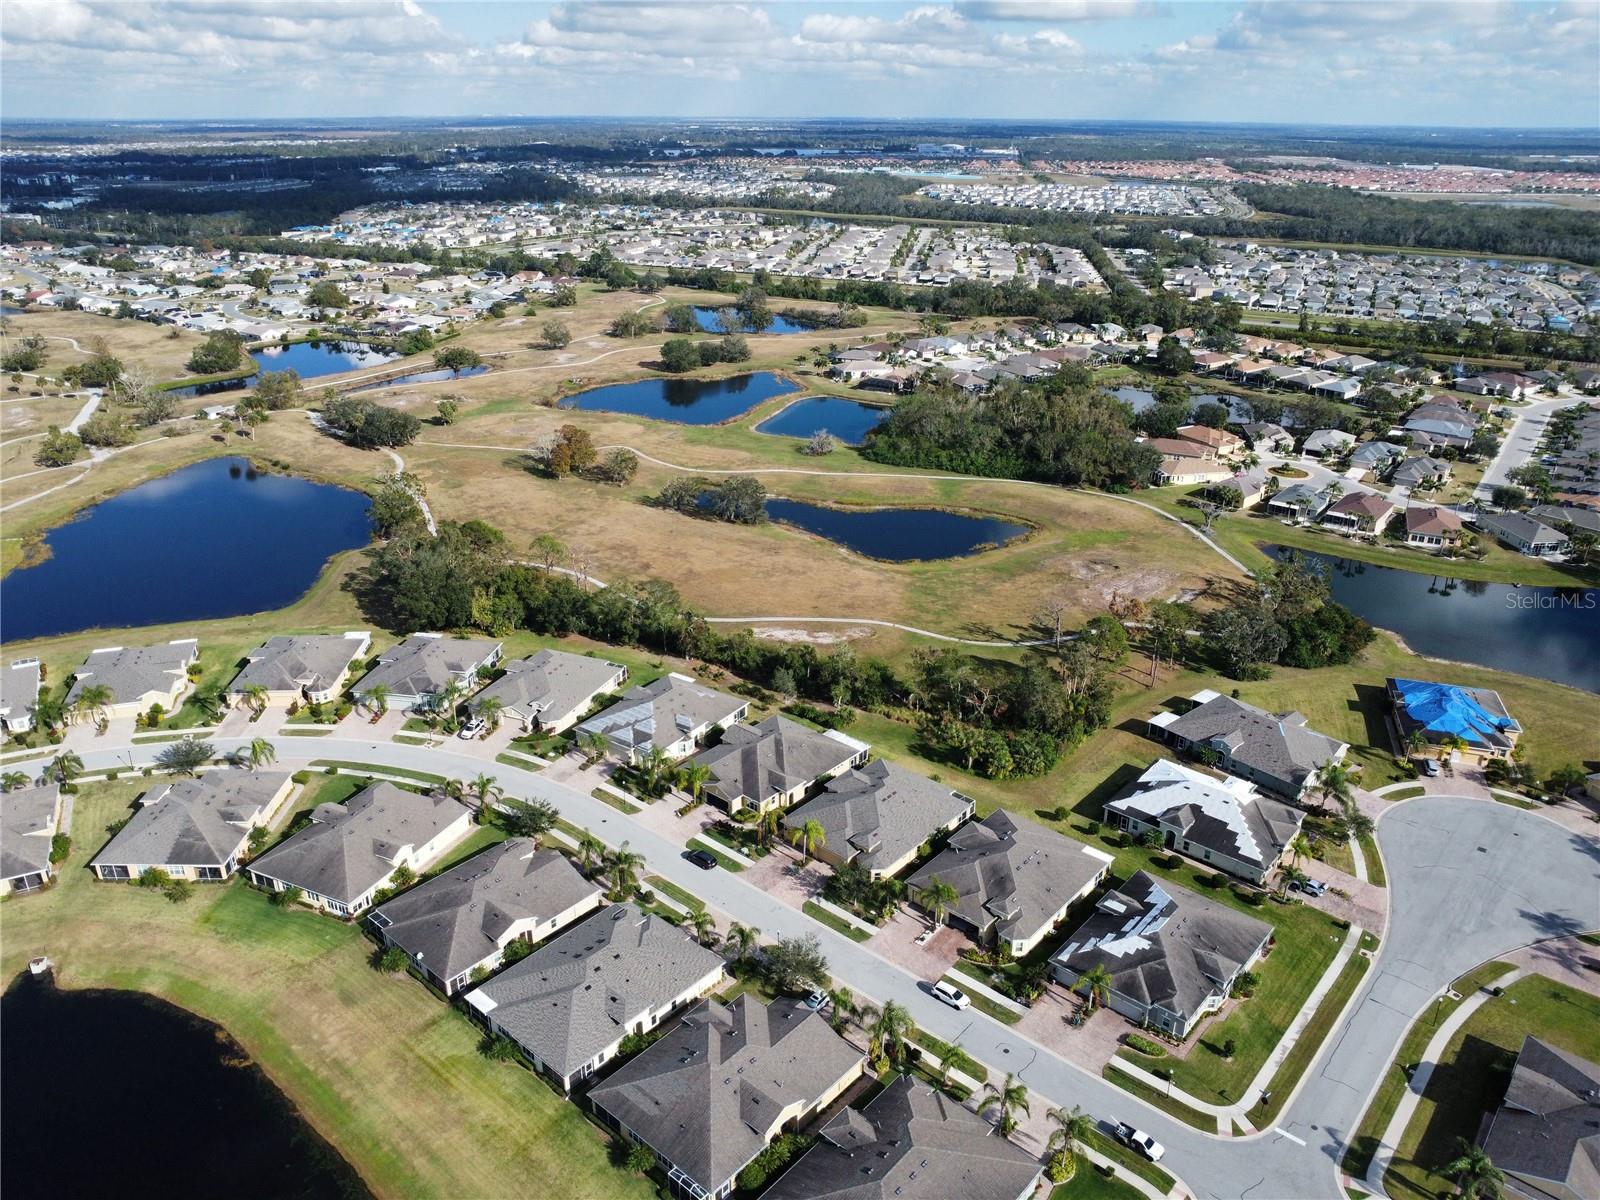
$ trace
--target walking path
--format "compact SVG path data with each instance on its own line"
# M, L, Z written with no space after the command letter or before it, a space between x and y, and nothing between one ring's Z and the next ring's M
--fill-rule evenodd
M438 532L434 516L424 494L404 480L405 461L394 449L382 448L395 465L394 478L417 504L423 516L429 534L436 537Z

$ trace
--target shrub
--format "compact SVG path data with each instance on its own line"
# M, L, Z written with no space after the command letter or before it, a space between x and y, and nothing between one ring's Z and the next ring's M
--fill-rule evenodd
M323 769L325 775L333 776L338 774L339 768L333 765L330 765Z
M389 973L396 973L405 969L409 958L403 950L395 946L391 946L381 951L377 958L377 964L380 970Z
M1251 996L1259 985L1259 977L1255 972L1247 970L1239 973L1235 980L1234 989L1235 994L1244 997Z
M646 1174L654 1168L656 1160L654 1152L647 1146L641 1143L635 1143L630 1146L624 1159L624 1164L627 1170L640 1174Z
M291 776L291 781L296 784L300 785L304 785L308 783L310 779L310 772L306 770L301 770L294 772Z
M1160 1057L1166 1054L1165 1048L1155 1042L1136 1033L1129 1033L1125 1038L1125 1044L1131 1049L1139 1053L1153 1057Z
M1232 1059L1236 1051L1236 1042L1232 1037L1225 1039L1222 1048L1222 1056L1226 1059Z
M49 861L54 864L64 861L69 855L72 843L70 836L58 833L52 837Z

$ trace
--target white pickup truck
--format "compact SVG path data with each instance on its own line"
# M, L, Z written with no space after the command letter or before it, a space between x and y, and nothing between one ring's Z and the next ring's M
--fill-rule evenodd
M1113 1128L1113 1135L1117 1141L1141 1154L1151 1162L1158 1162L1164 1154L1164 1147L1147 1134L1128 1124L1119 1122Z

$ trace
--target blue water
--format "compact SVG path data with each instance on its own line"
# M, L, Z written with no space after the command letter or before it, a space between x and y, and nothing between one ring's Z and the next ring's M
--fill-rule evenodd
M770 323L763 329L758 331L740 322L737 312L731 308L727 310L729 317L737 323L731 330L724 327L722 316L724 310L706 306L692 306L692 312L701 331L714 333L735 332L743 333L784 334L816 332L813 327L773 314Z
M293 368L303 380L379 365L398 357L395 353L374 348L363 343L346 342L296 343L286 346L272 346L247 353L260 372L278 372ZM245 389L254 385L255 376L171 389L169 394L180 397L209 395Z
M1600 589L1515 586L1462 580L1300 551L1302 558L1326 567L1333 598L1375 626L1395 632L1417 653L1556 681L1590 691L1600 691ZM1449 668L1441 665L1427 677L1451 683ZM1281 546L1266 546L1266 553L1277 559L1287 553Z
M562 404L582 410L611 412L695 425L713 425L738 417L761 402L797 390L797 385L769 371L717 379L681 378L655 378L595 388L568 398Z
M846 445L859 445L865 440L867 433L889 416L891 408L835 397L808 397L796 401L755 427L757 432L771 435L807 438L826 430Z
M0 581L0 639L14 641L99 627L118 628L238 615L280 608L298 599L313 583L332 554L364 545L370 538L369 499L359 492L290 476L259 473L246 459L230 457L205 461L142 484L90 508L78 518L47 533L51 557L35 566L13 570Z
M437 369L414 372L361 384L346 390L353 392L380 389L413 384L429 383L452 379L472 377L485 373L490 369L486 364L454 371L447 369Z
M857 553L886 561L918 561L967 556L1027 534L1028 526L999 519L924 508L847 510L773 497L766 502L768 518L809 531Z

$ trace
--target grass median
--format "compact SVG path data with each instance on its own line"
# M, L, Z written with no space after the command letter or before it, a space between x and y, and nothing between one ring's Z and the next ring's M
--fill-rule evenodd
M867 941L872 936L812 901L808 900L802 904L802 911L811 918L858 943Z

